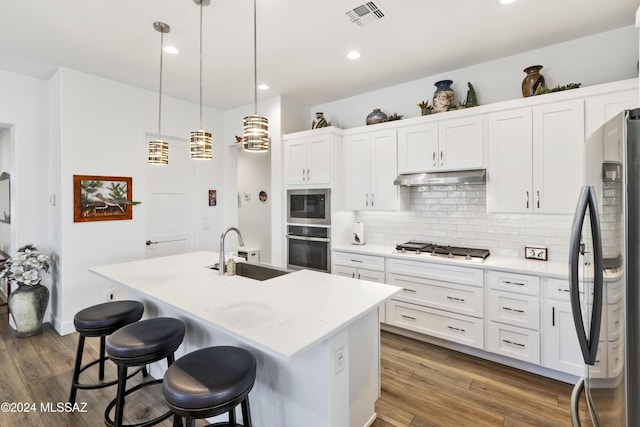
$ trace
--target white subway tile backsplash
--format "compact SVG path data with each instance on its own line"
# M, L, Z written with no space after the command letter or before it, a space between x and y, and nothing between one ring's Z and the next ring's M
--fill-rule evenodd
M373 240L374 235L383 235L384 244L393 245L409 240L431 241L439 243L475 247L487 248L494 254L503 256L524 258L524 245L547 246L550 261L566 261L568 256L568 244L573 215L513 214L486 214L486 185L465 185L411 187L410 195L411 201L410 210L401 212L356 212L356 219L365 223L365 240Z

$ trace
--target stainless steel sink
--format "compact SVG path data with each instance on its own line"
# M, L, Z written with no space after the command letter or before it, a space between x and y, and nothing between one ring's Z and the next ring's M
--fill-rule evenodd
M260 281L266 280L287 274L292 272L292 270L271 266L270 265L253 263L240 262L236 264L236 275ZM217 262L214 266L209 266L208 268L219 270Z

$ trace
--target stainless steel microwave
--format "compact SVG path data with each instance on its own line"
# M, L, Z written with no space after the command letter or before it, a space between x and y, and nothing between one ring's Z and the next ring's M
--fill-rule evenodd
M330 189L306 189L302 190L287 190L287 222L291 224L303 224L330 225L331 221L330 196Z

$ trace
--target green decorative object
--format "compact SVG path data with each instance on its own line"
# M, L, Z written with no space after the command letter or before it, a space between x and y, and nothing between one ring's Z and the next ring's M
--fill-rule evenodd
M540 92L540 94L552 93L555 92L568 90L575 89L579 88L581 85L581 83L569 83L569 84L561 86L557 86L553 88L543 88Z
M475 90L473 86L469 81L468 83L468 87L467 96L464 105L465 108L478 106L477 96L476 95Z
M387 121L393 121L400 120L405 116L403 115L398 115L397 113L391 114L393 115L388 116Z

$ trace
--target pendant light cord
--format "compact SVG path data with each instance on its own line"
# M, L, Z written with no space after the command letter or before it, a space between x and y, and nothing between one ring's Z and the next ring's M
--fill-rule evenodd
M203 17L203 4L204 0L201 0L200 3L200 46L199 50L200 56L200 76L199 81L200 79L199 85L200 84L199 90L200 98L200 129L203 129L203 108L202 103L203 95L202 97L203 92L202 79L202 62L203 64L202 57L203 57L202 52L202 39Z
M254 33L254 41L253 39L254 45L254 114L257 115L257 32L256 27L257 29L256 20L257 22L256 13L256 0L253 1Z
M161 140L161 125L162 103L162 93L163 59L163 42L164 32L165 31L161 30L161 38L160 61L160 67L159 90L159 101L158 106L159 104L158 121L158 140Z

